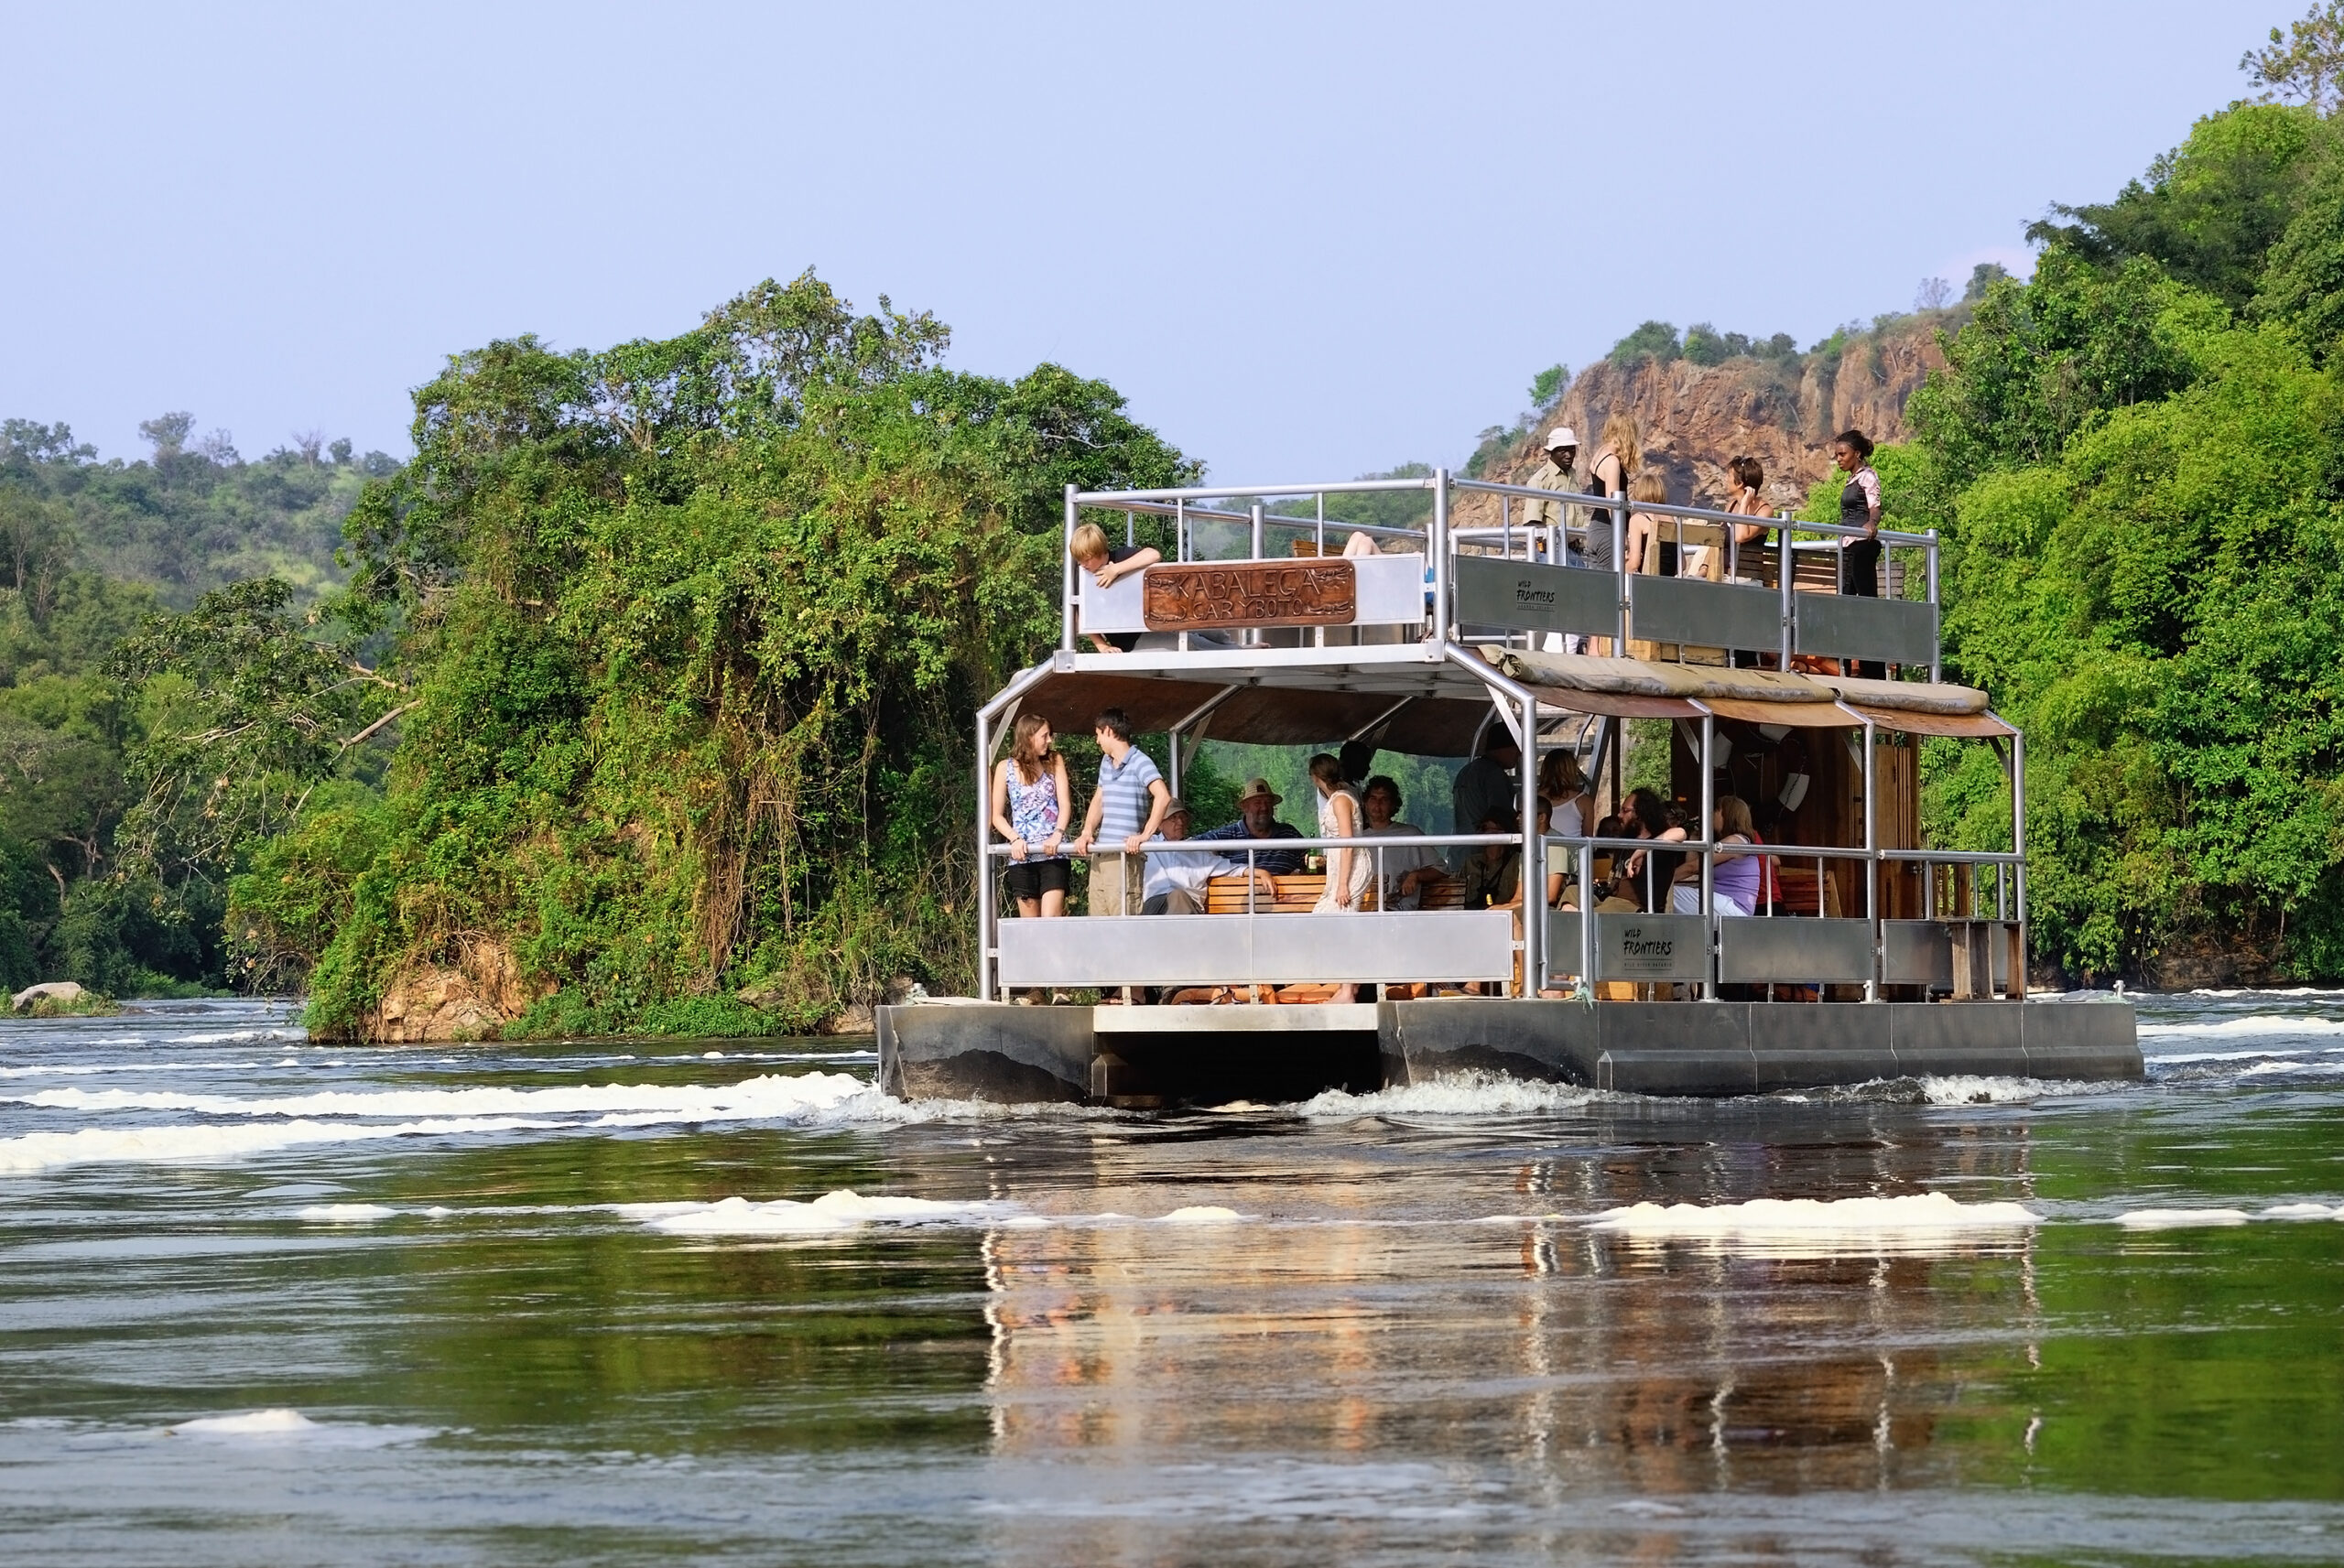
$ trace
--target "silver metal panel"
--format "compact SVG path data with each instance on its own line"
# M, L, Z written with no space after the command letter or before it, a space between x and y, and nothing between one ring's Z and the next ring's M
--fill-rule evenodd
M1611 633L1616 629L1618 578L1609 573L1489 557L1459 555L1450 562L1455 579L1456 622L1460 624L1501 627L1544 632Z
M1511 979L1514 963L1513 914L1505 910L1330 914L1178 915L1003 921L998 929L998 976L1003 987L1049 987L1376 981L1453 981Z
M1597 912L1597 974L1606 980L1697 980L1708 978L1708 923L1701 915L1611 914Z
M1842 919L1730 917L1720 919L1720 980L1728 983L1771 981L1808 982L1859 982L1872 979L1872 925L1868 921Z
M1545 956L1547 975L1576 974L1581 963L1581 915L1576 911L1549 910L1547 916L1547 940Z
M1422 622L1426 614L1425 557L1420 552L1403 555L1383 555L1355 558L1355 601L1354 624L1366 625Z
M1883 981L1891 984L1923 984L1937 989L1949 989L1952 985L1952 960L1949 932L1944 923L1934 921L1888 921L1883 923Z
M1080 630L1083 633L1143 633L1147 631L1144 614L1144 573L1133 573L1103 589L1087 571L1079 576Z
M1795 594L1795 652L1923 665L1933 664L1938 657L1938 610L1935 604L1845 595L1803 592Z
M1779 645L1782 616L1779 593L1763 588L1688 579L1638 575L1630 577L1631 635L1654 641L1747 649L1774 649Z

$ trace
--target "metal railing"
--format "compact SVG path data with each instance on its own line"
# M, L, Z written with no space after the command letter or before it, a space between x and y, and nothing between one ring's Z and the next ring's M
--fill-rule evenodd
M1591 989L1599 980L1644 979L1604 974L1597 919L1697 918L1701 924L1701 968L1679 982L1696 986L1700 1000L1718 998L1720 972L1727 920L1783 920L1782 937L1793 941L1799 920L1866 925L1867 974L1848 980L1864 985L1866 1000L1876 1000L1883 986L1915 983L1887 973L1887 926L1875 874L1866 876L1861 914L1829 915L1829 862L1906 863L1993 871L1992 909L1939 910L1934 898L1923 921L1991 921L2024 928L2023 865L2017 853L1722 842L1538 834L1536 865L1522 864L1514 903L1524 917L1513 946L1523 965L1525 994L1569 979ZM1245 915L1258 915L1258 856L1345 850L1370 856L1380 913L1437 917L1454 911L1393 908L1388 855L1394 851L1521 845L1513 834L1426 834L1149 841L1129 855L1208 856L1246 879ZM1778 915L1780 871L1762 865L1758 896L1747 915L1726 914L1719 907L1715 873L1718 860L1735 859L1815 864L1814 908ZM1579 917L1575 954L1546 954L1543 967L1530 964L1536 928L1551 914ZM1658 881L1657 856L1676 855L1699 865L1698 880ZM1564 902L1548 906L1546 885L1558 849L1568 855ZM1806 985L1814 979L1791 962L1750 984ZM1643 895L1629 911L1605 909L1623 881ZM998 953L988 931L983 951L984 993L991 996L991 964ZM1599 882L1593 872L1598 854L1612 856L1613 875ZM1008 843L993 843L985 850L991 860L1014 862ZM1695 909L1677 908L1678 887L1697 892ZM1622 863L1641 852L1645 858L1641 873L1629 873ZM1405 979L1406 958L1395 953L1392 979ZM1151 933L1152 942L1176 941L1175 927ZM1763 892L1771 881L1778 895L1770 902ZM2013 977L2012 986L2023 993L2023 977Z
M1939 596L1940 546L1935 530L1918 533L1725 512L1709 508L1457 478L1442 468L1428 477L1279 485L1191 487L1112 492L1065 491L1067 551L1063 564L1061 650L1075 651L1080 584L1069 545L1084 511L1123 514L1125 543L1136 544L1139 517L1168 518L1172 524L1166 559L1184 563L1209 558L1265 560L1272 530L1311 535L1317 554L1326 555L1329 532L1419 544L1428 558L1428 636L1443 642L1457 637L1453 557L1476 553L1555 567L1567 566L1569 547L1594 528L1609 528L1612 574L1618 581L1609 628L1590 635L1609 635L1622 650L1632 635L1633 579L1656 574L1627 571L1626 546L1632 514L1674 520L1682 559L1683 524L1695 523L1729 529L1721 546L1737 567L1741 547L1732 530L1758 526L1773 536L1780 608L1777 634L1771 651L1786 669L1797 648L1795 563L1799 554L1839 550L1848 539L1875 537L1885 551L1917 550L1925 557L1921 603L1935 605ZM1430 491L1433 514L1421 527L1363 524L1328 514L1328 497ZM1605 523L1515 524L1511 518L1515 499L1605 514ZM1207 557L1199 554L1195 524L1205 521L1244 529L1245 556ZM1502 514L1498 524L1451 525L1452 502L1458 493L1496 495ZM1316 509L1308 516L1268 511L1264 503L1284 497L1313 498ZM1243 511L1213 507L1210 503L1237 498L1250 503ZM1716 589L1747 587L1738 569ZM1942 679L1941 659L1932 654L1931 677Z

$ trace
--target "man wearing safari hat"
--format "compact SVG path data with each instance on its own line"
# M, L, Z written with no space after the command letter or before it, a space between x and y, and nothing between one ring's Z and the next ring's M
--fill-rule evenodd
M1568 426L1557 426L1549 433L1546 445L1546 458L1525 482L1529 488L1564 492L1571 489L1571 474L1578 457L1578 438ZM1557 501L1522 499L1519 517L1525 527L1552 526L1564 527L1567 522L1565 503Z
M1240 819L1195 836L1194 842L1276 838L1299 838L1304 836L1296 828L1275 818L1274 810L1282 801L1264 778L1253 777L1247 782L1238 799ZM1236 850L1221 856L1222 870L1243 874L1250 859L1257 876L1265 882L1269 874L1290 874L1302 870L1303 855L1299 850L1267 849L1252 851ZM1275 897L1275 885L1266 885L1263 891Z

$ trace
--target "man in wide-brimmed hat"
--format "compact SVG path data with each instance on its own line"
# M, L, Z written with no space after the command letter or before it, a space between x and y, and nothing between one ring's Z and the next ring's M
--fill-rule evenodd
M1304 836L1296 828L1275 818L1275 810L1282 799L1264 777L1250 778L1238 798L1240 819L1195 836L1194 842L1278 838L1299 838ZM1302 869L1304 855L1299 849L1265 849L1251 851L1231 851L1221 857L1226 871L1242 873L1247 869L1248 859L1258 875L1296 873ZM1275 886L1264 889L1274 897Z

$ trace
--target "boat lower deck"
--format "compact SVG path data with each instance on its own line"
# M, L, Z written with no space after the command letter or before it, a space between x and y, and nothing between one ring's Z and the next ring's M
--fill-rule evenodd
M960 1001L881 1008L877 1022L883 1089L897 1098L1156 1104L1297 1100L1329 1087L1362 1092L1473 1072L1635 1093L1730 1097L1906 1076L1966 1075L2088 1081L2140 1077L2143 1069L2131 1005L2119 1002L1805 1003L1745 1001L1584 1001L1490 998L1445 998L1345 1005L1258 1006L1047 1007Z

